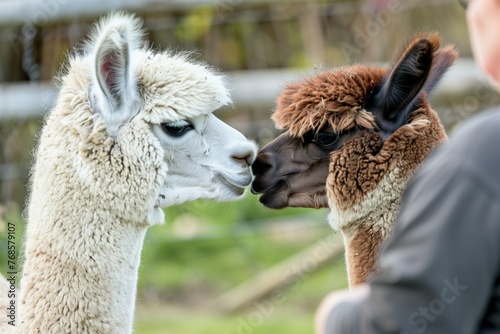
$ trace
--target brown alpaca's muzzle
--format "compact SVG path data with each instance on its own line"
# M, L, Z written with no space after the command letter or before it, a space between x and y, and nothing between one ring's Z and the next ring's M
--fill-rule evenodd
M292 137L288 133L284 133L260 150L252 167L254 178L251 189L253 194L262 194L259 201L268 208L278 209L289 207L297 207L320 208L329 206L326 196L326 179L328 175L329 159L329 154L322 151L315 146L303 142L301 138Z

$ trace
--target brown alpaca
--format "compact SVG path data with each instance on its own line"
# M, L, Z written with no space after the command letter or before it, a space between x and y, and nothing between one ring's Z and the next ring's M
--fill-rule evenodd
M422 34L414 37L390 70L359 65L322 72L311 78L299 83L287 85L285 90L278 99L277 109L272 117L277 127L286 131L262 149L253 165L255 177L252 187L253 194L262 193L260 200L265 206L276 209L290 207L330 208L329 221L332 227L342 232L346 248L346 260L350 287L365 282L376 269L376 261L380 247L391 233L399 208L401 195L408 182L431 151L448 138L435 112L431 109L427 96L456 58L457 54L452 46L441 48L438 34Z

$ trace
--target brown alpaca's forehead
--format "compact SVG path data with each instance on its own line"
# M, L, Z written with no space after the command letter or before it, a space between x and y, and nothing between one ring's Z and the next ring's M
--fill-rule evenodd
M276 110L272 116L277 128L282 129L287 129L292 136L302 137L307 132L311 130L317 130L327 127L338 133L358 126L371 129L376 127L374 116L364 109L364 104L368 96L373 93L382 80L387 71L379 68L371 68L359 65L351 67L322 72L313 77L298 83L288 84L285 90L278 98Z

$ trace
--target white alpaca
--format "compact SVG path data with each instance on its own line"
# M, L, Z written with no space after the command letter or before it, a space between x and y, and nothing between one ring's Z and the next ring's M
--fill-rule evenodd
M70 57L66 72L62 75L60 93L56 105L47 118L40 137L32 178L25 246L25 262L22 275L17 333L132 333L138 267L143 240L148 227L165 221L162 207L202 198L224 201L240 198L251 181L249 166L256 155L256 147L239 133L212 115L214 110L231 101L222 77L207 65L191 63L186 56L150 50L142 46L141 21L130 15L114 14L101 21L94 31L91 41L82 52Z

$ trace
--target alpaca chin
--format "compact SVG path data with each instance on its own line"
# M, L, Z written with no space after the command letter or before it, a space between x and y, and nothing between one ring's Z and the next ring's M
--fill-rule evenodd
M327 217L328 222L332 229L338 231L341 229L342 225L342 221L340 218L340 214L338 210L336 209L334 205L330 204L329 205L329 211Z
M163 210L159 207L154 206L153 209L152 209L148 211L147 220L148 225L150 226L163 224L165 220L165 215Z

